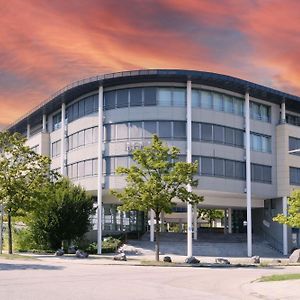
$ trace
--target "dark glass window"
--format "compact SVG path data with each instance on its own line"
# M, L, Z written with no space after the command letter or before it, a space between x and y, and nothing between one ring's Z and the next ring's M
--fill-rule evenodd
M225 142L224 141L224 127L216 125L215 126L214 124L213 129L214 142L221 143Z
M85 99L85 115L86 115L90 114L94 112L94 98L95 97L91 96Z
M115 91L109 91L111 92L106 92L104 95L104 107L106 110L113 109L116 107L115 102L116 95Z
M77 101L76 103L75 103L72 105L73 109L73 120L76 120L79 116L79 105Z
M199 136L200 132L199 127L199 123L194 123L193 121L192 126L192 139L195 140L199 140L200 138L200 134Z
M105 124L106 132L106 137L107 141L110 141L115 139L116 137L116 124L107 124L106 126Z
M225 128L225 144L232 145L234 145L234 129L226 127Z
M230 160L225 160L225 176L230 178L234 178L235 177L234 174L234 161Z
M201 157L201 164L200 162L201 174L204 175L211 175L212 177L213 173L213 159L208 157Z
M289 168L290 174L290 184L293 185L300 185L300 168L291 167Z
M82 101L81 99L78 103L79 107L79 112L78 116L81 117L83 117L85 113L85 103L84 98Z
M176 122L176 120L173 124L174 128L173 126L174 134L174 138L176 138L181 139L186 138L186 123L184 122Z
M130 105L131 107L136 106L142 106L142 88L132 88L134 89L130 89Z
M208 124L201 124L201 139L205 141L212 141L212 125Z
M117 93L117 108L128 107L128 89L124 89L122 90L118 90Z
M292 137L289 137L289 151L300 149L300 139ZM300 156L298 155L300 155L300 151L296 151L296 152L289 153L291 154Z
M224 169L224 159L215 158L214 161L214 175L217 176L222 176L222 178L225 174Z
M159 137L162 138L170 138L172 137L171 126L171 122L169 121L161 121L157 124L159 124Z
M235 164L235 178L241 179L245 179L245 163L236 161Z
M145 138L149 138L152 137L153 134L157 134L157 129L156 124L158 124L154 121L145 121L144 124L144 136Z
M156 99L156 91L157 89L153 87L147 87L145 88L144 89L144 106L153 106L157 104Z
M239 130L235 130L235 145L239 147L243 147L244 145L244 135L243 131Z

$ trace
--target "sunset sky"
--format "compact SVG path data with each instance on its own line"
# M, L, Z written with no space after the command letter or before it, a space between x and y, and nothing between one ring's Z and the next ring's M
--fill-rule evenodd
M149 68L180 68L210 71L234 76L295 94L300 95L300 0L211 0L207 1L195 0L25 0L0 0L0 128L10 123L47 98L57 90L73 81L98 74L132 69Z

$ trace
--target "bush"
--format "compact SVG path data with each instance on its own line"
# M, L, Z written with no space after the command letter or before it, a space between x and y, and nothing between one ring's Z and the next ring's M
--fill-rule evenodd
M22 252L26 252L33 249L37 248L37 246L34 242L31 231L27 228L23 228L19 229L20 228L15 228L14 231L14 246L17 251Z
M122 243L121 239L116 238L109 236L110 237L105 237L102 243L102 253L114 253ZM91 243L84 248L84 251L90 254L97 254L97 244L98 243L95 242Z

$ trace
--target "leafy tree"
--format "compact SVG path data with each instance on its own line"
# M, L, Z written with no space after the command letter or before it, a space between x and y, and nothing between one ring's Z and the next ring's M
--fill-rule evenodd
M275 217L272 220L282 224L286 224L291 227L300 228L300 190L294 190L291 194L291 195L288 199L288 215L286 216L282 215L284 214L279 214Z
M200 218L208 220L210 227L211 229L213 221L220 219L224 217L224 211L216 209L212 209L200 208L198 210L198 218Z
M146 211L153 210L155 214L156 224L155 228L156 242L155 248L156 252L155 258L159 262L159 232L160 228L159 221L160 212L171 213L173 207L177 204L172 200L176 199L193 204L203 201L203 197L187 190L187 185L196 186L198 182L193 177L197 172L197 162L191 163L181 162L177 161L180 152L178 148L165 146L160 139L154 134L151 145L147 146L142 149L138 149L133 152L133 160L137 163L129 168L121 167L117 168L117 174L127 175L126 179L127 185L121 192L114 190L110 192L124 203L120 209L124 211L135 210Z
M26 140L21 134L5 132L0 132L0 200L4 206L4 210L7 215L8 225L8 239L9 253L12 254L12 218L18 216L23 216L34 207L34 203L40 193L41 188L49 183L50 167L50 159L44 156L39 155L25 145Z
M94 202L91 196L82 187L72 184L68 179L64 178L49 186L43 191L45 196L40 205L38 204L30 217L29 226L33 236L35 243L45 248L57 249L61 247L63 241L70 241L79 238L89 230L91 223L91 215L95 214Z

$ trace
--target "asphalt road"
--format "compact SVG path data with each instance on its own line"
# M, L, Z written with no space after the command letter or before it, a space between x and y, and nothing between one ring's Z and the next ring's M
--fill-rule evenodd
M253 281L263 275L287 273L300 273L300 267L260 268L202 268L180 267L156 267L121 265L107 265L108 261L100 260L85 260L61 259L52 257L34 261L4 260L0 259L0 299L15 299L35 300L62 299L66 300L91 299L112 300L116 299L129 300L182 299L186 300L213 299L300 299L300 280L278 282L258 283Z

